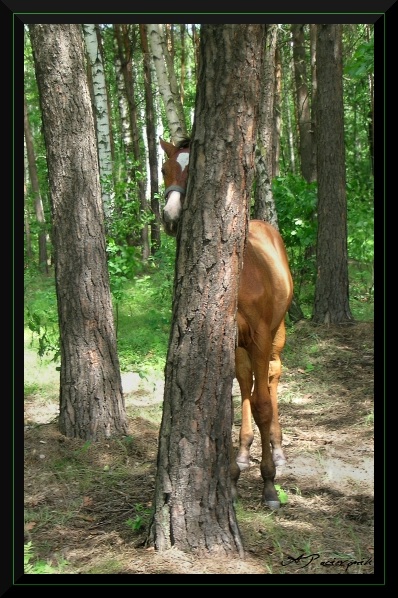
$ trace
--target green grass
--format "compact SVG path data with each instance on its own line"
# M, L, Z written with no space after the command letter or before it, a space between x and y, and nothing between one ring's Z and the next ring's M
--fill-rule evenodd
M170 328L171 312L171 304L166 297L159 296L159 274L155 273L153 277L145 276L137 279L126 285L125 294L119 306L118 319L118 345L119 357L122 371L140 371L144 372L149 369L162 370L164 366Z
M115 323L117 331L119 360L122 371L135 371L144 374L148 371L155 370L162 371L164 367L170 329L172 281L168 272L158 267L153 267L148 274L139 276L124 284L121 298L115 307ZM55 355L53 348L57 344L58 332L55 286L53 277L38 276L34 278L30 278L25 287L25 347L27 351L25 359L26 389L27 394L42 393L45 385L42 381L42 367L52 373L53 379L56 371L51 362ZM42 355L40 374L29 366L29 350ZM57 358L54 365L59 365Z
M60 558L55 564L49 561L40 560L36 558L32 542L29 542L24 545L24 573L29 574L61 574L69 564L64 558Z
M163 374L168 344L171 320L174 245L169 244L157 260L151 262L143 273L124 283L119 302L114 304L119 358L122 373L133 371L144 377L154 371ZM25 284L25 396L53 399L59 384L59 358L54 351L58 341L57 309L54 277L27 273ZM373 321L373 311L372 270L367 266L350 265L350 304L354 318L358 320ZM295 354L295 365L310 373L318 368L319 354L319 339L314 332L313 345L306 344L306 353L301 353L299 362ZM287 344L284 351L285 364L288 368L290 353L296 353L296 349ZM308 318L311 314L311 304L302 303L302 308ZM307 289L306 299L311 302L313 295L313 289ZM41 355L38 368L37 353ZM154 415L156 421L158 416L156 408Z
M39 345L31 331L25 329L24 342L25 342L24 359L24 396L31 398L40 398L43 400L52 400L57 399L58 395L59 377L59 371L56 370L58 363L52 361L51 356L47 356L40 358L38 357Z

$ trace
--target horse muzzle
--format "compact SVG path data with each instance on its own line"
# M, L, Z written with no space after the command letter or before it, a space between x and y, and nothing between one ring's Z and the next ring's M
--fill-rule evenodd
M178 222L181 216L182 208L182 200L185 194L185 189L176 185L172 185L166 189L165 194L166 204L162 212L162 218L165 230L166 233L171 236L176 236Z

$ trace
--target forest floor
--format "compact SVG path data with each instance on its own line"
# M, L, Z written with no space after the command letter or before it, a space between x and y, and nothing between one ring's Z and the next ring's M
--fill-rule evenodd
M72 574L184 575L201 574L246 574L260 576L267 574L374 574L374 506L373 349L374 331L372 322L362 322L342 327L315 326L303 321L289 330L283 361L284 366L280 388L280 414L287 465L277 472L276 482L286 494L287 502L276 512L260 505L262 482L259 469L260 446L257 428L251 452L252 466L240 476L236 511L245 551L245 558L203 558L174 549L160 553L143 546L149 520L156 469L157 443L163 395L163 381L160 375L143 379L131 372L122 374L129 424L129 436L122 441L113 440L100 445L65 438L57 430L57 387L53 399L25 396L25 497L25 541L31 541L37 571ZM240 421L238 385L235 380L233 391L235 410L234 440L237 445ZM139 584L141 579L127 577L123 583ZM262 577L255 577L241 583L261 583ZM176 583L195 583L188 577L179 579ZM149 583L162 584L161 576ZM226 583L224 578L213 583ZM163 583L173 583L171 577Z

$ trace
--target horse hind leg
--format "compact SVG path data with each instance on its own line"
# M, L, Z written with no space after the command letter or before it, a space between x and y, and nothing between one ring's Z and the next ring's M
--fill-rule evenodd
M252 419L250 403L251 399L251 391L253 384L253 376L250 358L246 350L241 347L237 347L235 357L236 377L240 386L241 396L242 418L239 439L239 447L237 456L235 456L235 452L231 441L230 469L231 477L231 488L233 500L236 501L238 496L237 485L241 472L249 467L250 463L250 447L254 438L254 434L252 426Z
M264 484L263 489L262 502L272 509L277 509L281 506L278 495L274 485L274 481L276 473L276 467L271 453L270 436L270 431L272 416L272 405L267 386L268 385L256 382L252 397L252 407L254 419L258 427L261 437L262 453L260 469Z
M262 502L272 509L277 509L281 506L278 495L274 485L274 480L276 473L276 468L271 451L271 428L273 417L273 406L268 385L268 366L271 353L271 338L267 341L267 333L265 329L259 336L262 340L262 347L255 347L252 358L254 370L254 387L251 399L251 405L254 419L259 430L261 438L262 453L260 469L264 484L263 489Z
M270 440L272 448L272 455L275 466L282 466L287 462L282 447L282 432L279 420L278 407L278 387L280 379L282 366L280 356L282 350L285 344L285 325L283 320L274 337L272 345L271 357L269 365L268 383L269 393L271 398L272 408L272 420L270 430Z
M253 374L251 360L247 351L241 347L237 347L235 359L236 371L236 376L238 380L241 392L241 396L242 418L239 441L239 448L236 460L240 472L250 467L250 448L254 438L254 434L252 424L251 399L251 394L253 383Z

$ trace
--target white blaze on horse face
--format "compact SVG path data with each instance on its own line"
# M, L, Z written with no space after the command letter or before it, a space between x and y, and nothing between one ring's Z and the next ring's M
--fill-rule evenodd
M176 160L180 165L183 172L186 167L188 166L189 158L189 152L183 152L179 154Z
M181 194L177 191L173 191L169 193L167 201L163 211L164 217L167 222L177 222L181 214L182 207L181 198Z

